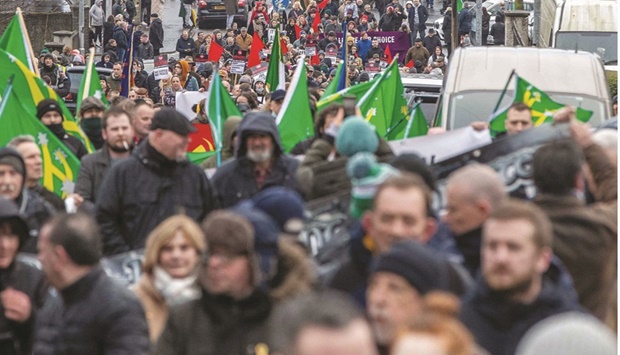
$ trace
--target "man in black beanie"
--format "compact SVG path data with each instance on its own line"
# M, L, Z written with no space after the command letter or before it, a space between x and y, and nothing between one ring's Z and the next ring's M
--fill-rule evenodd
M60 105L53 99L45 99L40 101L37 107L37 116L42 123L75 154L78 159L80 159L85 155L89 153L83 143L78 139L66 133L62 123L64 120Z
M433 290L449 291L450 269L448 262L421 244L413 241L407 240L395 244L385 253L379 256L374 266L369 281L367 292L367 309L369 320L381 353L387 353L387 347L392 344L397 334L398 329L414 319L421 306L422 296Z

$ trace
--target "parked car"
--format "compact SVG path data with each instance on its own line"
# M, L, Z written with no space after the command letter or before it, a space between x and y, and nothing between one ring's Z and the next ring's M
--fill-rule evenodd
M429 125L432 121L435 114L438 98L439 100L443 82L443 77L438 75L416 73L416 74L401 73L401 80L403 84L405 96L408 102L408 110L412 109L415 104L420 102L420 107Z
M69 110L75 115L76 107L76 102L78 93L80 86L86 67L84 66L74 66L66 68L66 73L71 83L70 94L64 98L65 103ZM103 76L107 77L111 75L113 71L112 69L96 67L97 72L98 76L103 75ZM100 80L97 76L96 80Z
M490 16L489 28L491 28L495 22L495 17L500 8L500 3L503 0L488 0L483 2L482 6L486 8ZM530 38L532 34L533 20L534 0L524 0L523 2L524 10L530 12L530 15L528 19L529 29ZM434 22L433 27L441 40L445 43L444 34L442 29L444 18L440 17ZM505 10L512 10L514 6L514 2L510 0L505 1ZM488 38L488 44L493 44L493 37L489 35ZM471 11L475 11L475 4Z
M213 27L215 22L226 21L226 7L223 0L199 0L198 5L197 20L198 28L205 29L210 26ZM238 13L235 15L234 20L240 27L247 26L249 8L247 0L238 0Z

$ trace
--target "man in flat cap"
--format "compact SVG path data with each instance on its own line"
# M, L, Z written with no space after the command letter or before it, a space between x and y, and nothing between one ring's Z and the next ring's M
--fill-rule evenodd
M215 206L211 185L203 171L196 165L190 163L186 157L187 146L189 142L188 135L196 130L187 118L172 108L164 108L156 113L151 122L149 135L133 152L131 157L119 162L111 168L103 180L96 203L96 215L103 234L103 251L106 256L144 248L146 237L162 220L174 214L182 212L200 222Z

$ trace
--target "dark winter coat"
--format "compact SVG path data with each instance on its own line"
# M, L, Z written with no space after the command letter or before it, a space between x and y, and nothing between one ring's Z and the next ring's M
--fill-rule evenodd
M36 192L24 187L24 183L21 184L22 192L14 201L18 208L20 214L25 220L27 224L29 235L29 239L20 246L22 252L37 254L37 240L39 228L54 214L54 210L52 206L40 197ZM10 156L18 160L21 165L21 171L26 172L26 166L20 154L15 150L11 148L0 148L0 159ZM21 177L25 183L25 172Z
M247 114L238 129L239 145L236 154L236 158L219 167L212 179L218 200L222 208L226 208L232 206L241 200L250 198L256 194L263 188L274 186L281 186L298 189L295 174L299 163L296 159L284 154L276 124L274 119L269 113L261 112ZM273 163L270 175L261 189L257 186L254 169L254 163L246 157L247 149L247 137L250 132L263 132L271 135L274 144Z
M171 309L169 313L168 321L156 347L155 354L160 355L202 355L241 354L254 353L257 344L268 344L268 334L267 323L272 307L272 303L268 295L256 289L248 298L241 300L235 300L227 296L210 294L205 291L201 299L192 301Z
M553 247L554 252L563 262L573 278L580 303L597 318L604 321L610 312L609 306L611 299L615 296L612 291L617 278L616 274L617 250L617 169L606 156L602 148L594 144L584 150L586 161L591 171L597 187L596 204L586 205L578 198L572 195L562 196L544 194L537 196L534 202L544 210L552 222L554 234Z
M131 355L148 353L149 341L147 325L142 307L137 298L126 288L107 276L99 265L82 278L59 292L59 296L48 299L37 320L35 350L36 355L59 354L67 355L100 354Z
M178 52L181 59L186 57L187 56L192 56L195 46L194 40L190 37L189 36L186 40L181 37L177 40L176 49L177 53Z
M427 35L428 36L424 37L422 41L423 45L428 51L431 55L435 53L435 49L437 46L442 47L441 42L441 41L438 35L433 35L432 37Z
M103 236L103 248L105 256L137 249L144 248L146 237L162 220L175 214L182 212L197 221L201 221L215 206L212 189L204 172L197 166L188 162L172 162L155 150L147 140L134 149L132 156L114 165L104 177L96 204L96 214Z
M114 22L110 22L106 21L103 25L103 46L107 45L109 41L109 40L113 38L114 29L115 25Z
M140 43L138 46L138 50L137 57L144 60L149 59L153 59L154 55L154 49L153 45L149 42L145 43Z
M446 11L444 14L442 28L443 33L444 37L444 41L447 43L452 43L452 18L451 9L450 11Z
M426 25L425 24L429 16L428 11L425 6L421 5L418 8L418 17L417 21L418 25L418 29L424 30L426 29ZM413 7L412 7L408 9L408 19L409 27L413 32L414 26L415 8Z
M507 300L502 296L492 292L481 278L478 283L476 288L463 297L460 317L462 322L470 331L479 345L493 355L511 355L515 352L517 345L528 329L541 320L560 313L580 310L579 306L567 300L560 289L550 281L546 280L539 295L533 303L527 304L512 302Z
M458 15L458 30L459 34L468 34L470 33L472 29L473 11L468 8L464 7Z
M76 183L75 192L79 194L84 199L84 203L88 204L89 201L92 205L96 202L99 188L111 164L111 159L106 144L104 147L91 154L84 157L81 163Z
M493 44L497 45L501 45L505 43L505 27L504 23L500 22L496 22L491 28L490 33L494 40Z
M115 39L117 44L117 48L124 49L128 49L128 42L127 35L124 30L120 27L119 26L115 26L113 36L114 40Z
M157 18L152 21L150 26L149 33L149 39L155 51L163 48L164 33L163 28L162 19Z
M6 319L4 307L0 303L0 334L3 338L0 341L0 353L9 355L14 354L18 355L22 354L26 355L31 353L34 340L34 334L35 320L38 312L43 305L48 293L48 289L43 272L32 266L16 260L14 260L7 269L0 269L0 293L10 287L27 295L31 304L31 314L29 319L22 323Z

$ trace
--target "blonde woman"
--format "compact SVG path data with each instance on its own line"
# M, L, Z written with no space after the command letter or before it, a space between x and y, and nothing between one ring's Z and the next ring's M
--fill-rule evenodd
M155 343L163 330L168 314L168 306L184 303L199 298L201 292L196 280L196 272L202 256L206 251L205 237L200 227L190 218L184 215L175 215L165 220L156 228L152 231L147 240L143 264L143 274L139 283L132 289L141 302L144 308L149 329L150 340Z
M171 88L171 83L172 73L168 71L168 77L164 78L161 79L159 83L159 88L156 87L152 90L157 94L158 102L163 104L164 100L165 92L170 90Z

